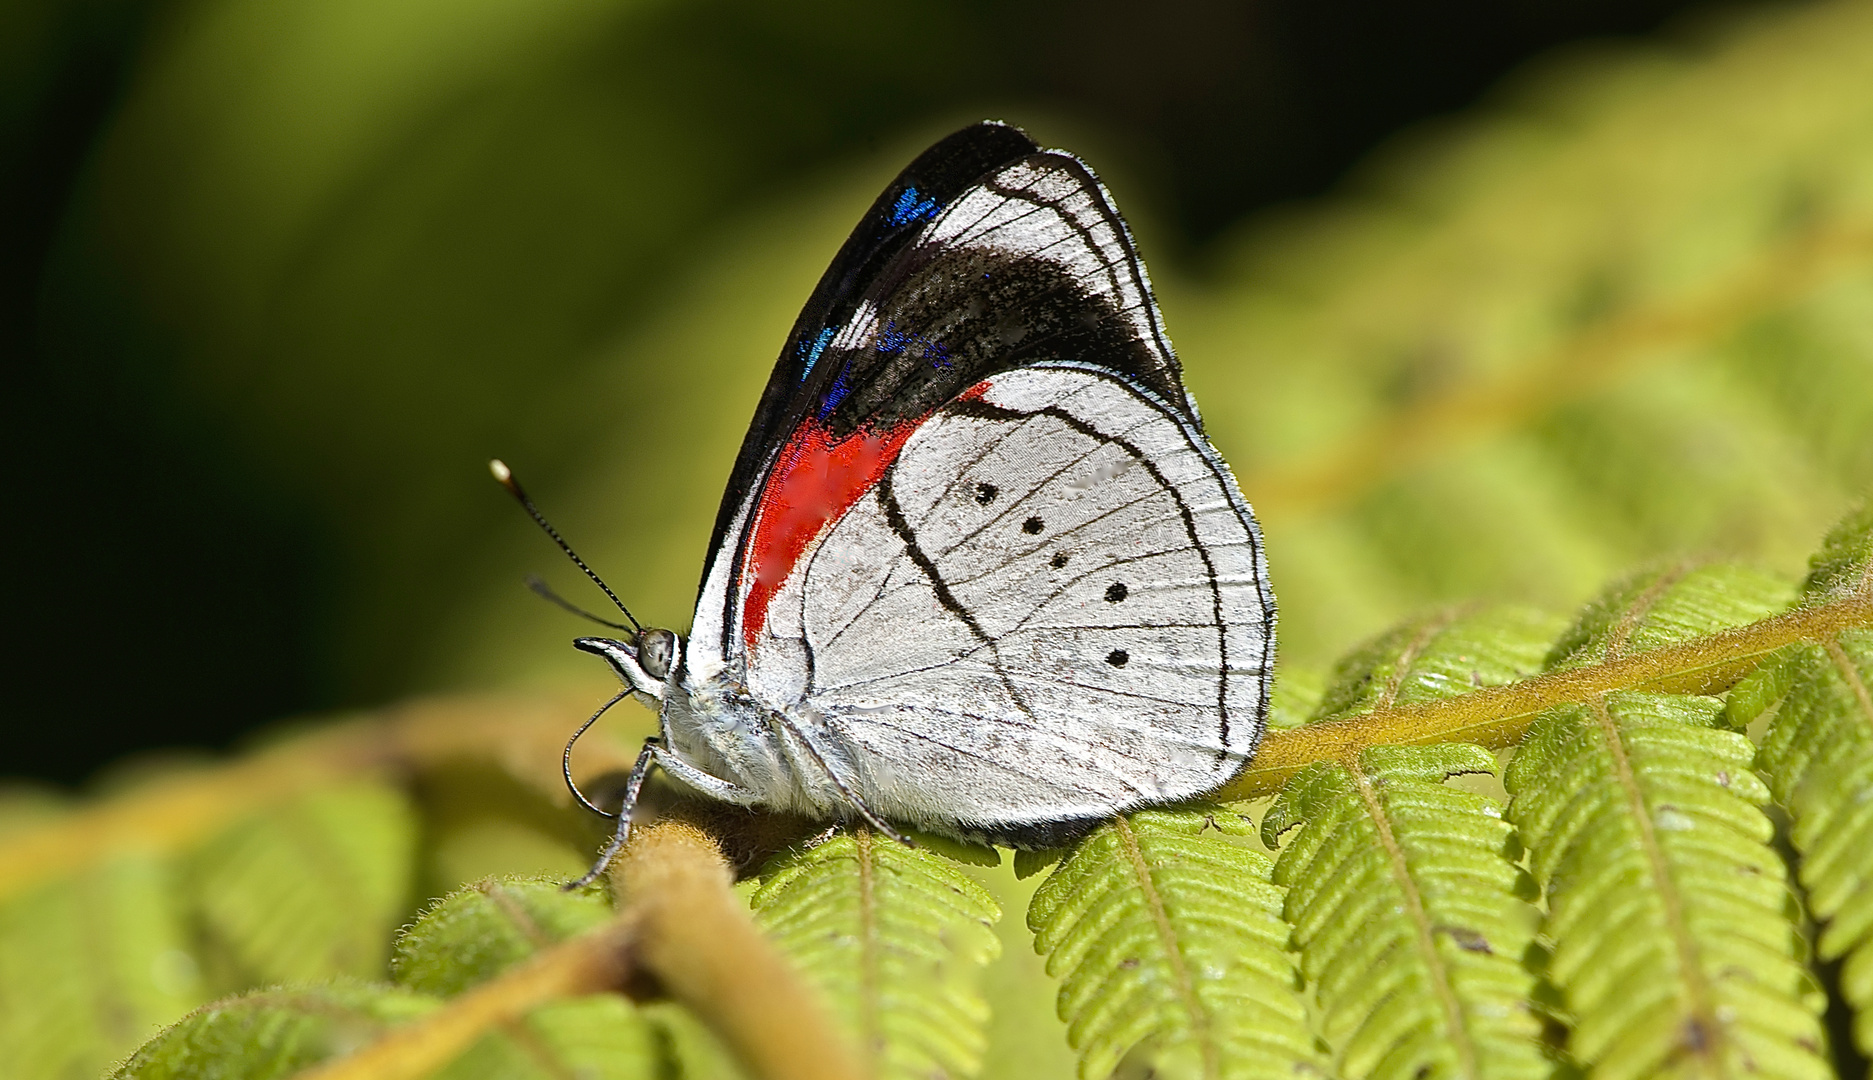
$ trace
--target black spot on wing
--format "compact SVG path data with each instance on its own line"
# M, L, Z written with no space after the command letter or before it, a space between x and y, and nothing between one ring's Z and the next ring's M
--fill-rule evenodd
M886 469L876 488L877 499L889 526L904 545L906 555L926 578L940 606L963 622L973 634L989 651L992 665L1014 704L1023 712L1031 715L1031 711L995 652L995 639L987 633L973 614L957 600L935 563L923 549L895 497L894 488L895 466Z
M1149 458L1137 447L1124 438L1108 435L1058 406L1028 411L1012 409L979 400L952 402L947 408L958 415L1004 421L1024 420L1034 415L1045 415L1056 419L1089 438L1118 446L1148 471L1162 489L1175 493L1176 489ZM1230 723L1228 708L1228 678L1231 667L1222 608L1222 596L1213 560L1198 536L1193 514L1181 498L1173 498L1192 548L1202 560L1212 599L1212 616L1216 629L1221 668L1217 682L1217 713L1220 743L1229 745Z
M1104 598L1108 603L1117 603L1126 599L1129 591L1126 585L1121 582L1114 582L1105 589Z
M1044 521L1038 516L1031 516L1022 523L1021 532L1031 535L1037 535L1044 529Z
M989 642L993 640L981 626L972 613L956 599L933 560L924 551L895 497L893 486L894 469L887 469L876 488L878 502L890 527L904 545L907 557L924 574L941 606L964 623L980 641Z

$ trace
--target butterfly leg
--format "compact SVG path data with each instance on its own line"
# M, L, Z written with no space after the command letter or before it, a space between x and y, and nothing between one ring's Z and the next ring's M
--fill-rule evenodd
M593 866L578 879L563 886L562 891L571 891L584 887L599 877L628 840L630 834L632 815L651 763L658 758L658 752L663 748L655 736L645 741L627 782L622 803L617 815L617 824L612 837L601 851Z
M745 806L758 802L760 797L757 792L721 779L698 769L659 743L651 749L657 763L670 777L695 790L714 799Z
M650 766L653 762L679 782L713 798L747 806L758 800L756 793L700 771L668 750L657 736L646 739L627 782L623 802L618 813L616 829L590 870L577 880L563 886L565 892L581 888L601 875L629 839L632 815Z

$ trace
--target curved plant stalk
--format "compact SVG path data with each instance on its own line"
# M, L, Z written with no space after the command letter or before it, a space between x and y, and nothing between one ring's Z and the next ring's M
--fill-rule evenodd
M1514 745L1542 711L1560 705L1583 702L1613 690L1635 689L1690 693L1715 693L1735 683L1766 656L1794 642L1823 640L1850 627L1873 626L1873 596L1850 595L1679 644L1573 669L1554 671L1525 681L1424 704L1377 710L1357 717L1270 733L1248 768L1214 797L1222 801L1242 801L1272 794L1289 778L1311 762L1342 759L1372 746L1445 742L1472 742L1496 749Z
M614 886L623 893L623 912L604 926L565 941L459 996L429 1015L400 1026L359 1051L302 1073L303 1080L416 1080L453 1061L491 1029L514 1022L541 1007L564 999L623 989L639 966L717 1033L754 1076L772 1080L859 1080L861 1075L814 994L760 932L731 888L731 874L718 846L706 832L684 821L657 822L637 833L613 871Z
M91 864L117 850L160 853L182 850L261 808L349 779L381 777L465 757L497 762L541 791L565 802L556 769L561 742L583 703L566 697L481 697L423 701L277 743L242 760L217 767L175 774L46 822L0 836L0 901ZM589 771L629 767L632 757L605 741L586 740L581 765Z
M764 1080L859 1080L863 1076L817 993L756 926L746 905L731 891L732 875L713 836L690 823L668 821L654 824L635 837L612 876L627 910L641 920L640 960L672 997L705 1022L753 1075Z

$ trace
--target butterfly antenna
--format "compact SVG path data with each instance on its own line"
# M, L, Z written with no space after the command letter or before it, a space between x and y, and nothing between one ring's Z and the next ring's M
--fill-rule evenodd
M495 479L512 494L525 510L582 572L596 584L623 614L633 631L641 632L641 625L615 593L576 553L536 507L514 477L509 467L499 459L492 459L489 464L490 470ZM572 606L561 601L564 606Z
M633 627L605 619L574 604L560 596L542 579L536 575L529 574L524 580L528 588L543 599L569 612L606 627L622 630L632 630Z

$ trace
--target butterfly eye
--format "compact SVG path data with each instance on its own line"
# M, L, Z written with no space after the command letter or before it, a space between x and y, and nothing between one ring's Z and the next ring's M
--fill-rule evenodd
M637 640L638 662L647 675L661 681L667 679L673 667L679 643L675 632L663 629L647 629L640 633Z

